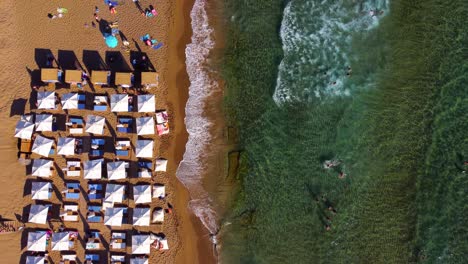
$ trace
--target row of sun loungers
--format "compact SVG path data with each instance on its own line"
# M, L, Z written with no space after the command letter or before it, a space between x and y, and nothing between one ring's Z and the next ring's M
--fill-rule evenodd
M86 85L89 78L86 73L80 70L66 70L65 73L61 70L56 68L43 68L41 71L41 80L46 83L52 84L64 82L80 88L85 85ZM111 76L112 76L110 71L92 71L90 80L94 85L102 87L110 85L112 83ZM135 83L135 76L133 73L125 72L116 72L115 77L114 84L126 88L133 87ZM159 75L155 72L141 72L141 85L148 89L152 87L157 87L159 82Z

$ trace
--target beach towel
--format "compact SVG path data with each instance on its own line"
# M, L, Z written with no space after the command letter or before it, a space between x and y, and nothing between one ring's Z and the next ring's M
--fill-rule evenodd
M156 45L152 46L153 49L156 50L162 47L163 45L163 43L159 42L161 43L159 43Z

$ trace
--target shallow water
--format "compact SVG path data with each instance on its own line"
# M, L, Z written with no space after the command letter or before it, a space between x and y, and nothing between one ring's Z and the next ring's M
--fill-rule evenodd
M225 226L222 231L223 261L230 263L405 263L427 260L431 263L460 263L467 251L466 213L463 192L468 180L463 173L463 161L468 159L467 118L466 57L467 29L462 16L468 9L468 3L437 1L290 1L284 7L281 1L250 1L248 5L234 1L227 1L228 37L224 74L227 83L226 100L229 121L240 128L242 154L240 176L241 191L234 207L225 218ZM326 169L323 163L328 160L338 160L340 165ZM376 10L380 14L376 17L370 14Z

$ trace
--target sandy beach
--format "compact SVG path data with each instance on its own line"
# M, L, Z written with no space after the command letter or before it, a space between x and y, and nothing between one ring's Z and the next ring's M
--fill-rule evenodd
M68 0L51 2L42 0L25 3L7 0L1 2L0 25L3 34L0 40L0 54L4 62L0 71L2 82L0 86L0 121L3 125L3 131L0 135L0 162L2 169L0 180L0 215L5 219L27 219L26 209L32 202L27 191L28 187L26 183L31 177L26 175L24 166L17 162L17 139L13 137L14 127L21 114L28 113L34 106L34 93L31 88L32 84L36 84L45 54L51 52L63 68L68 69L76 67L75 59L88 72L95 66L94 61L108 62L110 54L105 52L115 51L114 56L121 58L116 65L107 65L111 68L127 71L132 71L130 56L118 48L111 50L106 46L98 26L93 28L95 5L99 8L99 18L109 21L118 21L119 28L129 41L133 52L141 49L160 76L158 88L150 90L156 95L156 109L168 111L171 131L169 135L152 137L155 141L154 154L158 157L163 157L169 160L167 173L157 173L155 182L164 184L169 195L167 201L174 206L173 214L167 216L164 224L141 228L142 231L163 232L168 237L170 250L161 253L155 250L151 252L150 263L210 263L214 261L208 235L197 218L188 210L187 205L189 198L188 193L174 175L184 152L187 135L184 125L184 108L187 100L189 83L185 69L185 45L189 42L191 33L189 16L192 1L151 1L159 15L152 18L145 18L131 1L125 1L125 5L117 6L117 14L111 14L101 0L89 4ZM0 235L0 249L4 252L1 257L5 263L18 263L25 258L25 232L12 234ZM164 45L156 51L146 47L138 38L147 32ZM66 223L64 227L78 230L82 238L87 224L82 221L76 223ZM67 8L68 12L62 18L48 19L47 13L56 13L57 7ZM108 243L110 236L110 229L95 225L90 227L94 230L98 229ZM112 113L108 112L103 114L111 125L116 123L116 116ZM83 259L84 253L83 245L78 242L76 250L79 259ZM57 251L48 255L54 263L58 263L61 257ZM86 200L81 198L78 203L82 214L86 213ZM56 159L58 168L64 167L66 158L61 157ZM62 178L56 174L51 180L56 184L64 183ZM154 201L151 206L167 207L160 201ZM85 115L91 113L75 110L77 115ZM54 195L53 204L61 203L58 197ZM141 4L144 8L151 3L141 0ZM65 89L56 90L58 94L69 92ZM107 128L104 136L111 136L111 131ZM106 153L105 158L113 159L112 154ZM130 183L141 182L137 179L129 179ZM124 226L120 230L131 229L130 225ZM89 87L85 87L85 91L93 92ZM65 132L59 132L60 136L65 136ZM28 224L26 229L35 227ZM80 179L80 183L85 184L84 179ZM136 139L136 134L129 138ZM109 257L104 251L103 256Z

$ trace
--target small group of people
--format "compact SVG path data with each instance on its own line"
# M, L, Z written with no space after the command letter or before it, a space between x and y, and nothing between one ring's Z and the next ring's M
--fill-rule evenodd
M57 14L49 13L48 12L47 17L50 19L61 18L69 11L65 8L58 7L57 10Z
M16 230L17 229L13 226L9 224L4 224L0 226L0 233L15 232Z
M322 195L321 198L317 197L315 199L316 203L320 205L320 201L322 201L325 208L324 218L326 219L324 221L325 225L325 230L327 231L331 230L332 218L332 216L336 215L337 213L336 209L332 206L331 202L324 196L326 195ZM327 215L326 211L327 212L331 214L332 215Z

